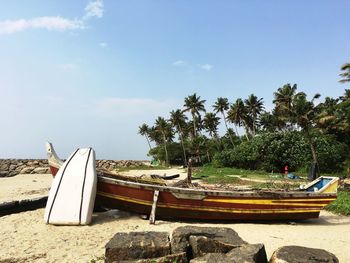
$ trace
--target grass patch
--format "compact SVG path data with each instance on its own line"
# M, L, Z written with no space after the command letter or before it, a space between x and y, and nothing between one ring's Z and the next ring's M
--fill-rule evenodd
M337 199L326 207L325 209L332 212L343 215L349 216L350 214L350 193L347 191L338 191Z
M248 178L267 178L271 175L270 174L263 171L247 170L235 168L225 167L220 168L212 166L213 165L205 165L202 167L193 169L193 178L196 179L201 179L209 177L220 177L230 175L237 175L241 177Z
M163 170L170 169L169 167L165 166L156 166L140 165L141 166L136 166L122 167L118 167L114 170L118 172L123 172L133 170Z
M210 184L239 184L241 180L237 177L223 176L211 176L203 178L202 179L203 181Z

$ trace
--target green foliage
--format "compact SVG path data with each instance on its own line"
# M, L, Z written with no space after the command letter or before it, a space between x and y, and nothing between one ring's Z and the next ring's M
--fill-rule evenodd
M325 209L339 214L346 215L350 215L350 193L346 191L339 191L337 197L337 199L326 207Z
M176 142L172 142L167 145L169 163L172 164L182 165L183 163L183 152L181 144ZM166 161L166 154L165 150L163 146L158 146L153 148L149 151L149 155L150 155L155 159L162 161Z
M223 151L215 154L213 162L216 166L230 167L234 167L246 169L253 169L257 170L261 169L269 172L273 171L278 172L282 172L286 164L291 172L301 168L307 169L312 161L310 148L301 132L291 131L292 132L268 133L261 134L248 141L244 141L233 149ZM348 154L348 149L346 145L337 141L334 136L321 134L313 134L319 160L321 172L341 172L344 168L344 163Z
M316 144L316 148L318 156L320 171L328 173L340 172L344 170L345 166L346 159L349 155L349 150L346 144L337 141L335 137L331 135L316 134L314 138Z

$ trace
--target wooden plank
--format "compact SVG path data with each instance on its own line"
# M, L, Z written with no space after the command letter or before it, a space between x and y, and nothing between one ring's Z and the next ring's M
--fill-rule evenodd
M15 213L18 213L32 210L36 210L36 209L45 207L47 200L48 196L44 196L42 197L41 197L16 201L6 202L0 203L0 217L3 216Z
M156 206L158 198L159 192L159 190L155 190L154 193L153 197L153 201L152 208L150 216L150 224L155 224L155 220Z

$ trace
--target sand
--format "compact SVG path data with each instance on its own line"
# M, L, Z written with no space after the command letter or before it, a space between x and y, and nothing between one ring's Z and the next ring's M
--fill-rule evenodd
M228 227L232 228L246 241L250 243L264 243L269 258L277 248L287 245L297 245L324 249L336 255L341 262L350 262L350 251L347 247L350 243L350 217L345 217L322 211L319 219L307 220L302 222L264 223L199 223L175 221L167 221L157 220L155 225L149 225L148 221L141 219L138 215L112 210L107 212L94 214L92 226L58 226L46 225L43 219L44 209L31 211L0 217L0 262L103 262L104 246L116 232L143 231L168 231L169 233L178 226L193 225L201 226ZM52 180L50 175L21 175L11 178L0 178L0 202L30 198L34 196L46 195ZM149 173L164 174L157 169L156 171L138 171L137 174ZM165 171L169 176L173 172ZM135 174L135 170L130 173Z

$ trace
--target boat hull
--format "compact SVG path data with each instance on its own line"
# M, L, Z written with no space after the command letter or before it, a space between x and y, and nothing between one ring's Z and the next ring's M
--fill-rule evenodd
M308 184L306 189L298 191L289 192L283 191L227 191L183 188L161 185L153 183L142 183L113 174L106 171L98 171L96 205L108 208L122 210L141 214L150 215L152 208L155 193L159 193L156 204L156 218L175 218L209 220L252 221L259 220L299 220L304 219L317 218L321 210L327 205L336 199L336 192L338 179L331 177L325 179L330 180L328 187L324 186L319 192L311 192L315 187L313 183ZM51 144L47 144L50 169L54 177L62 162L58 158ZM319 186L320 182L314 182Z
M183 192L183 197L179 198L173 194L172 189L159 189L163 187L146 186L142 186L132 183L127 183L104 178L100 178L101 182L98 183L97 200L98 204L106 207L148 215L150 214L153 201L153 194L155 190L160 190L157 205L156 216L163 218L180 218L187 219L244 221L267 220L297 220L314 218L318 217L321 209L336 198L336 195L325 194L319 195L303 194L296 196L287 195L273 196L254 196L254 194L242 194L221 196L214 192L207 192L204 198L200 200L196 200L184 197L191 196L191 191ZM176 189L181 195L181 189Z

